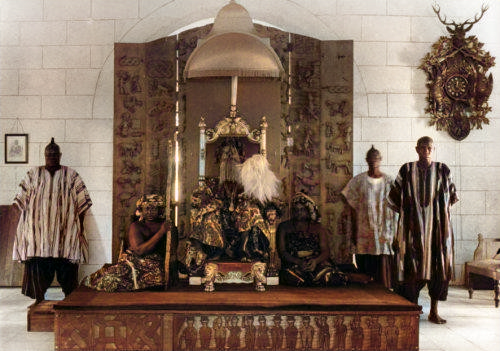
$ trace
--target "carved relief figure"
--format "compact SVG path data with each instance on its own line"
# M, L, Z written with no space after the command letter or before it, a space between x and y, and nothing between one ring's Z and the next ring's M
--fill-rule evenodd
M382 341L382 326L379 321L377 316L373 316L367 319L367 326L369 327L370 345L370 349L373 350L379 350L381 349Z
M238 326L239 318L236 316L232 316L230 319L230 323L228 327L226 328L230 331L229 332L227 343L227 347L232 350L235 350L240 348L240 335L242 331L242 327Z
M329 350L330 348L330 327L328 324L327 320L327 316L323 315L322 315L318 317L315 317L315 323L318 329L318 338L319 348L323 350Z
M287 316L287 325L285 329L285 338L286 350L296 350L298 331L297 327L295 325L295 316Z
M254 324L254 316L252 315L248 315L244 318L243 322L244 322L243 328L245 329L244 341L245 339L245 350L246 350L250 351L255 350L256 332L256 328Z
M198 331L199 335L201 349L205 351L209 350L212 334L212 330L208 325L209 320L208 316L201 316L201 326Z
M213 328L216 347L216 350L221 351L225 350L226 342L226 336L227 330L224 324L222 316L218 316L214 319L213 324Z
M359 315L355 315L353 319L351 320L350 324L350 328L352 333L351 340L351 346L353 350L362 350L363 348L364 332L362 325L361 327L361 318Z
M190 316L186 318L186 325L182 332L180 336L178 345L181 350L194 351L196 348L197 334L198 334L196 329L194 326L194 317Z
M269 333L269 327L267 326L267 322L266 317L261 315L258 319L258 325L256 331L256 346L257 350L264 350L268 348L270 344Z
M395 324L395 318L393 315L389 315L385 318L387 319L387 324L384 328L384 332L386 339L386 346L387 350L396 350L397 348L398 341L399 331L398 327Z
M314 336L314 329L310 322L311 317L306 315L302 317L302 325L299 331L300 338L302 343L302 349L307 351L312 349L313 340Z
M281 350L284 338L284 329L281 325L282 319L281 315L277 314L273 316L273 320L274 324L271 328L271 349L274 351Z
M335 318L334 323L335 333L335 337L334 350L345 350L346 348L346 343L347 327L344 323L344 316L340 315Z

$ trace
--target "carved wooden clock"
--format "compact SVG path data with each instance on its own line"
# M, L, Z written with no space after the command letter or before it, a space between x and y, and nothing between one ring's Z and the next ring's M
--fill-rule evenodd
M419 67L426 72L428 80L427 85L429 89L428 96L428 105L425 111L431 115L430 125L436 125L437 130L446 130L455 140L462 140L467 137L473 128L482 129L482 124L490 124L486 114L492 109L488 105L488 99L491 93L493 85L492 75L486 76L487 70L495 64L495 58L481 48L485 45L480 43L475 36L464 36L482 17L488 8L483 5L480 15L476 15L473 21L469 20L462 23L448 22L441 17L439 7L432 7L441 22L445 25L450 37L442 37L432 46L433 50L424 57Z

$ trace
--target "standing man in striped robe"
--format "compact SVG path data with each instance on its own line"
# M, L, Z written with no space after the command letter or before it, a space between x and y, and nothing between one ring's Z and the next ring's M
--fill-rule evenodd
M14 200L21 212L13 249L13 259L23 262L25 266L22 285L22 294L32 298L38 303L44 300L45 293L52 282L55 274L65 296L69 294L78 286L78 264L86 261L88 254L88 245L84 231L84 217L86 212L92 204L88 191L81 177L75 170L60 164L61 154L59 146L52 139L45 149L45 166L31 168L20 184L21 189Z
M393 245L396 258L398 284L395 291L412 302L417 303L420 290L427 284L431 302L430 311L428 317L429 321L441 325L447 321L438 315L438 301L444 301L447 297L449 284L453 274L453 249L454 242L452 226L450 219L450 208L458 199L450 170L444 163L432 161L431 154L434 149L433 139L425 135L417 141L416 151L418 155L418 161L406 163L400 169L393 187L388 196L389 206L400 214L396 236Z

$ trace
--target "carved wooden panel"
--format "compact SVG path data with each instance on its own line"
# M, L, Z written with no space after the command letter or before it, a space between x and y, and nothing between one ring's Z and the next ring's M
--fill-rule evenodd
M379 312L365 313L349 312L327 313L312 312L307 314L283 311L270 313L253 311L224 313L175 313L158 311L130 313L122 311L116 313L102 312L67 312L57 312L56 323L56 349L60 351L87 350L173 350L177 351L214 350L391 350L418 350L419 315L394 312Z
M167 141L172 140L175 128L176 78L176 69L175 38L166 38L143 44L115 44L115 106L113 190L113 260L117 258L122 240L130 224L130 216L135 212L135 202L142 194L151 193L165 194L167 174Z
M323 222L332 232L332 255L337 263L350 262L349 247L350 238L347 212L339 192L352 175L352 41L336 41L322 42L313 38L287 33L274 28L256 26L262 37L268 37L286 72L286 77L280 82L262 79L239 79L237 106L252 129L258 127L263 114L268 120L268 158L272 168L282 179L283 202L288 202L296 191L302 191L311 196L321 208ZM145 44L117 44L115 48L115 131L113 243L113 258L117 257L120 241L129 225L135 199L145 192L164 191L166 175L165 143L174 133L175 101L178 105L180 153L179 192L180 196L179 215L185 216L190 194L197 185L199 137L198 122L203 115L210 129L229 112L230 88L230 77L183 81L183 69L198 40L209 33L211 24L181 33L177 38L170 37ZM175 92L175 50L178 55L179 92Z
M353 58L353 50L352 41L321 41L311 38L292 34L290 46L291 54L291 98L290 111L285 123L289 128L287 136L294 143L285 148L282 156L286 161L281 165L289 170L288 176L283 179L288 200L296 191L301 191L312 197L320 207L323 225L327 226L332 234L330 242L332 256L336 263L351 263L352 259L350 243L351 239L350 211L340 193L352 175L353 76L352 72Z
M321 173L321 212L324 225L328 226L332 233L331 248L336 263L351 263L352 259L351 237L352 233L351 216L351 210L345 201L340 192L352 177L353 117L353 41L322 41L321 46L321 122L320 145Z
M163 318L162 314L156 313L122 313L96 312L94 313L84 313L58 314L56 330L58 343L58 350L164 350Z
M205 314L175 315L173 332L174 338L173 349L190 351L199 350L352 350L418 350L418 317L408 318L408 316L387 313L363 314L346 313L330 314L316 314L278 313L274 314L234 313L227 314Z

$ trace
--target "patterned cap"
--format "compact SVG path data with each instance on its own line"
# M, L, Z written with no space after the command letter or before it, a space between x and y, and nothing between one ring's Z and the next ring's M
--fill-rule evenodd
M321 217L318 208L315 203L314 200L305 194L301 192L297 192L292 199L292 207L293 207L297 204L301 204L305 206L309 212L310 220L314 222L320 222Z
M160 208L165 208L166 204L164 197L160 195L156 194L150 194L146 195L142 195L137 201L136 204L136 210L135 214L141 221L143 218L143 210L145 206L150 205L156 206ZM159 215L159 218L163 218L165 217L164 213L163 213Z

